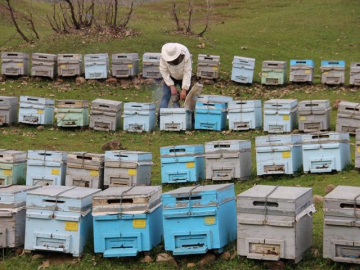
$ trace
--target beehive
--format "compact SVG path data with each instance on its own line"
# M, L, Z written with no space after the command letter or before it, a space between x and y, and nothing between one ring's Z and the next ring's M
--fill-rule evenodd
M108 54L87 54L84 56L85 72L85 79L107 79L108 75L109 65L109 59Z
M290 60L290 82L295 82L297 83L302 82L313 83L314 73L314 61L312 60Z
M143 187L135 186L130 187L111 187L97 194L93 198L93 220L94 226L94 249L95 253L103 253L103 257L124 257L135 256L140 252L148 252L161 243L163 234L162 219L161 196L162 186Z
M83 66L82 55L80 54L59 54L58 57L58 76L65 77L77 76L81 76L83 73Z
M139 72L139 57L138 53L123 53L119 54L113 54L112 57L112 74L114 77L121 78L125 78L130 77L137 76Z
M79 257L83 252L85 246L91 233L93 222L91 213L92 205L92 197L101 190L95 189L79 187L51 186L47 186L28 192L26 206L26 232L24 249L28 251L34 250L41 251L51 251L71 254L75 257Z
M38 53L34 53L33 55L32 53L32 64L31 75L34 76L48 77L53 79L56 76L57 72L57 55L53 54Z
M337 85L344 84L345 80L345 61L321 61L321 83L324 84L333 85Z
M161 54L159 53L151 53L147 52L149 53L144 53L143 58L143 63L142 76L145 78L159 79L162 78L159 67L160 67L160 62Z
M239 131L255 129L262 127L262 107L261 100L236 100L234 101L230 101L228 105L229 125L229 129L232 130Z
M236 208L234 186L233 184L223 184L219 185L214 185L185 187L179 188L162 194L163 219L165 251L170 251L175 255L182 255L203 254L211 250L218 252L222 252L225 246L236 239Z
M192 122L192 118L193 114L191 111L184 108L160 108L160 130L169 131L182 131L191 130L193 125Z
M120 128L121 120L121 115L122 103L121 101L117 101L101 99L96 99L92 101L91 105L90 124L90 128L101 131L115 131Z
M3 52L1 53L2 63L2 74L6 76L27 76L30 74L29 63L29 56L27 53L15 52Z
M313 222L311 214L316 211L312 202L312 188L258 185L257 185L237 196L237 218L238 228L237 251L240 256L245 256L249 259L272 261L277 261L281 259L287 259L297 263L301 260L303 255L312 245L312 234Z
M255 65L255 59L253 58L242 57L238 56L234 56L232 70L231 80L240 83L247 84L251 84L253 81L253 77Z
M155 111L156 105L153 103L145 103L129 102L124 104L124 111L123 115L124 119L123 129L130 132L144 132L144 131L148 132L152 131L155 127Z
M299 131L308 132L326 131L330 129L330 113L331 109L329 100L305 100L300 102L298 108L299 120Z
M176 183L193 182L197 182L202 179L205 179L205 170L204 153L204 149L203 145L179 145L177 146L168 146L160 148L161 162L161 177L162 183Z
M220 58L220 56L215 55L211 55L199 54L198 57L197 71L196 75L198 78L209 79L215 79L219 78Z
M0 97L0 126L7 125L12 125L17 123L18 117L18 103L19 101L17 97L1 96Z
M5 150L0 150L0 185L8 185L21 184L25 182L26 176L27 156L27 153L23 151Z
M82 100L74 100L68 99L70 100L57 100L57 107L56 111L57 127L84 127L89 125L89 116L88 101Z
M360 128L360 103L342 101L339 103L338 110L336 128L337 133L338 132L348 132L355 135L356 129Z
M37 125L52 125L54 121L54 100L45 98L38 97L24 96L20 96L20 106L18 118L18 122L21 123Z
M231 180L235 179L242 180L246 180L250 177L252 169L251 146L251 140L218 140L220 141L206 142L205 145L206 177L206 179L216 181Z
M123 186L144 185L146 186L151 185L151 166L153 165L152 160L152 153L148 152L130 151L124 151L121 150L117 151L105 151L105 161L104 184L106 186Z
M298 101L295 99L273 99L265 101L264 108L264 131L271 133L284 133L291 132L297 127L297 123Z
M287 65L285 61L263 61L262 66L261 79L261 83L265 85L282 85L286 83L286 75Z

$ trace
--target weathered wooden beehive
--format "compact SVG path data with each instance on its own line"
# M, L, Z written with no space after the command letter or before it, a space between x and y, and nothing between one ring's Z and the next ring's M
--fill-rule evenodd
M25 151L5 150L0 150L0 185L8 185L19 184L25 181L26 177L27 154Z
M300 261L303 255L312 245L312 234L313 222L311 214L315 209L312 200L312 188L257 185L237 196L237 216L238 230L237 251L240 256L245 256L249 259L275 261L282 259L292 260L296 263Z
M250 177L252 169L251 146L251 140L218 140L220 141L206 142L205 147L206 179L216 181L231 180L235 179L242 180L246 180Z
M18 117L18 103L19 101L17 97L1 96L0 97L0 126L7 125L12 125L17 123Z
M107 131L115 131L120 128L121 120L121 115L122 103L123 102L119 101L100 99L96 99L91 102L90 124L90 128L93 128L94 130Z
M326 131L330 129L330 113L331 109L329 100L306 100L299 102L298 106L299 122L299 131L308 132Z
M65 186L78 186L83 187L98 188L102 189L104 181L104 154L100 154L81 152L75 152L71 153L68 153L67 164L66 177Z
M22 246L24 243L25 235L26 201L26 193L31 190L38 188L39 187L34 187L14 185L0 187L0 248L12 248Z

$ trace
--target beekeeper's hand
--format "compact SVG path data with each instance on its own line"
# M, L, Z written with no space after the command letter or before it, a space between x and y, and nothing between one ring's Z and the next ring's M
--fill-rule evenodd
M172 95L177 95L178 93L176 87L173 85L170 86L171 94Z
M187 91L185 89L181 89L183 90L180 92L180 98L181 100L185 100L186 99L186 95Z

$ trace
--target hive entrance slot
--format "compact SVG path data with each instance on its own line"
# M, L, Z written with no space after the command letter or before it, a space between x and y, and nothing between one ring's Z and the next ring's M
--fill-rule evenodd
M77 159L91 160L92 160L92 157L81 156L79 155L75 157L77 157Z
M248 103L246 102L238 102L235 104L239 105L243 105Z
M328 62L328 64L333 65L338 65L340 63L338 62Z
M196 244L187 244L181 246L183 247L202 247L206 244L202 243L198 243Z
M32 98L27 98L28 101L38 101L38 99Z
M124 204L133 203L133 199L129 198L125 198L121 199L108 199L107 202L109 204L120 204L120 203Z
M202 197L200 196L193 196L189 197L191 196L188 196L184 197L180 197L176 198L176 201L182 201L197 200L201 200Z
M354 209L355 207L355 205L354 204L342 203L340 205L341 208L346 209ZM356 205L356 209L360 209L360 205Z
M253 204L255 206L264 206L266 205L268 207L278 207L278 203L274 202L257 201L254 201Z
M319 106L319 104L310 103L305 105L306 107L310 107Z
M109 106L108 105L104 105L100 104L99 107L109 108Z
M312 139L319 139L326 138L330 138L330 136L328 135L316 135L312 136Z
M359 108L346 107L345 110L358 111L359 111Z
M306 64L306 61L296 61L297 64Z
M50 156L53 154L49 153L39 153L39 155L44 156Z
M180 149L170 149L169 152L186 152L186 149L182 149L184 148Z
M230 145L228 144L218 144L213 146L215 147L213 148L230 148Z
M50 203L55 203L60 204L65 203L65 201L59 200L46 199L42 201Z

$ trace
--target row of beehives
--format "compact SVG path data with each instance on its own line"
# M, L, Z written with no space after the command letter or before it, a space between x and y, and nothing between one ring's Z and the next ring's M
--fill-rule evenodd
M298 263L313 243L313 224L312 215L315 211L311 188L258 185L238 195L236 203L233 184L200 186L184 187L162 194L162 186L142 187L112 187L104 191L89 188L52 186L42 187L9 186L0 189L0 247L17 247L23 245L26 251L51 251L71 254L76 257L81 255L93 229L94 252L103 254L104 258L119 257L133 257L142 252L149 252L164 240L164 249L174 255L204 254L209 251L222 252L227 245L237 239L237 254L251 259L275 261L286 259ZM359 225L360 187L338 186L324 198L324 218L323 257L339 262L360 264Z
M135 151L107 151L103 154L80 152L66 153L57 151L31 150L27 151L0 150L0 185L17 184L26 179L26 185L33 186L56 185L77 186L95 188L115 186L151 185L152 153ZM349 134L345 133L327 132L329 133L315 133L303 135L272 135L256 137L256 158L257 175L293 174L303 167L304 173L323 173L343 170L351 162ZM205 143L205 152L203 145L188 145L168 146L160 148L161 162L161 180L163 184L197 182L203 179L215 181L245 180L250 177L252 171L251 140L220 140ZM360 130L358 130L357 139L355 167L360 168Z
M89 102L84 100L57 100L56 118L58 127L82 127L89 126L95 130L108 131L117 131L120 127L121 115L124 119L123 129L132 132L152 131L155 127L156 121L155 103L144 103L130 102L124 103L124 111L122 115L122 101L98 99L91 102L90 123L89 122ZM229 117L229 129L237 131L256 129L262 127L262 105L260 100L238 100L233 101L231 97L211 95L200 95L197 100L195 107L195 121L194 128L201 130L215 130L220 131L226 129L227 123ZM272 99L264 102L264 131L271 133L282 133L291 132L299 125L299 130L305 132L325 131L330 129L330 100L307 100L299 102L295 99ZM0 125L20 123L40 125L52 125L54 120L55 100L46 98L24 96L20 96L20 107L18 115L18 97L0 96ZM160 108L160 130L171 131L193 130L193 112L184 108ZM356 129L360 127L360 103L342 101L339 105L336 131L350 132L354 134Z
M95 188L101 188L111 186L151 185L151 176L152 154L148 152L130 151L106 151L105 154L100 154L81 152L75 152L67 153L58 151L30 150L28 152L11 150L0 150L0 185L8 185L20 183L25 180L27 186L44 186L48 185L63 186L75 186Z
M34 53L32 56L32 76L41 76L53 78L57 75L63 77L72 76L79 76L83 74L82 54L54 54ZM138 75L139 71L139 56L136 52L127 54L112 54L112 76L120 78L125 78ZM2 52L2 74L8 76L14 76L29 75L29 55L25 53L9 52ZM84 56L85 76L86 79L106 79L108 76L109 64L109 58L108 54L88 54ZM287 73L287 63L284 61L263 61L262 66L261 79L261 83L267 85L281 85L286 83ZM324 84L335 85L344 84L345 80L345 61L321 61L321 82ZM236 82L241 83L252 83L254 74L255 63L255 59L251 58L235 56L233 61L233 65L231 79ZM219 76L220 62L220 56L212 55L198 54L197 74L195 75L199 78L210 79L217 79ZM305 82L312 83L314 76L314 60L290 60L290 82ZM160 62L160 53L145 53L143 56L143 65L142 76L145 78L151 78L158 79L162 78L159 70ZM350 69L350 85L360 85L360 62L352 62Z

